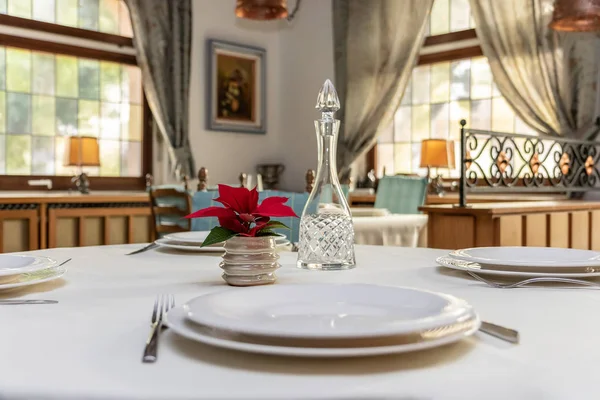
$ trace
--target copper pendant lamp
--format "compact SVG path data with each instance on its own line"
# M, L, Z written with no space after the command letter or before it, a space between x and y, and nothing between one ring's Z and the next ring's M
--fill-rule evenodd
M235 13L237 17L242 18L256 20L264 20L287 19L291 21L299 6L300 0L297 0L295 8L292 13L288 13L287 0L237 0Z
M572 32L585 32L600 31L600 0L555 0L554 5L553 19L549 27L557 31Z

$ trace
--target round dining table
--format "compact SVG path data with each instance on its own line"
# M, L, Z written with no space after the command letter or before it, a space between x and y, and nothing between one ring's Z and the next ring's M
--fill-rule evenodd
M213 347L188 340L167 329L160 336L157 361L152 364L142 364L142 353L149 333L152 308L157 294L173 294L178 306L198 296L217 291L249 289L227 286L221 277L220 254L184 253L154 249L134 255L124 255L144 245L89 247L49 249L26 253L46 256L61 261L71 258L67 273L60 279L13 291L0 292L0 299L54 299L58 304L38 305L0 305L0 399L332 399L596 399L600 397L597 374L600 352L596 336L600 330L600 290L546 286L511 289L496 289L456 271L437 266L435 258L447 254L444 250L356 245L357 268L345 271L312 271L295 268L296 252L281 252L278 285L313 283L361 283L412 287L451 294L469 301L483 320L518 330L521 336L520 344L511 344L479 332L457 343L419 352L362 358L330 359L293 358L246 353Z

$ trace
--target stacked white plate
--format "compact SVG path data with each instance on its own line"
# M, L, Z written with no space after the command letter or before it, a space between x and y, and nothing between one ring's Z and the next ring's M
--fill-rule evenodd
M184 232L169 234L160 239L156 240L155 243L162 247L178 250L198 252L224 252L225 250L222 243L204 247L200 247L210 232L208 231L192 231L188 232ZM277 233L276 242L277 247L284 247L290 244L285 235Z
M358 284L334 285L326 284L304 285L279 285L227 290L198 297L179 307L172 309L167 316L167 324L176 333L192 340L219 347L255 353L307 357L349 357L400 353L436 347L461 340L477 331L480 325L479 318L471 306L464 301L448 295L408 288Z
M59 266L55 260L45 257L21 255L0 254L0 290L10 289L25 286L32 285L57 279L63 275L66 271L65 267Z
M447 256L439 257L436 261L441 265L453 269L489 275L523 277L572 277L583 278L600 276L600 253L588 250L536 247L479 247L452 251Z

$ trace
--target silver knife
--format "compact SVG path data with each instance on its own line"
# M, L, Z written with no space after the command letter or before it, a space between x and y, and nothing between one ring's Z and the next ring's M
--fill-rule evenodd
M0 305L13 305L34 304L55 304L59 302L55 300L0 300Z
M126 254L127 255L132 255L144 252L158 246L155 242L153 242L142 248Z
M491 322L482 321L479 330L487 334L514 344L519 344L520 336L518 331L497 325L490 323Z

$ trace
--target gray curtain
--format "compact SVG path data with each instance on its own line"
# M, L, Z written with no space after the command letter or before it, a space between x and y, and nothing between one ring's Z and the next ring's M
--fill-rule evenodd
M335 114L341 121L341 130L338 142L337 162L340 178L347 179L351 164L374 144L379 130L384 128L390 123L402 97L423 42L427 21L434 0L333 0L335 84L341 103L341 110Z
M162 136L163 142L167 145L173 174L179 177L183 175L195 176L195 166L189 143L188 114L188 97L190 76L192 19L190 0L126 0L130 13L134 34L134 42L137 53L137 57L142 73L144 90L158 131Z
M597 34L587 33L558 33L547 27L552 18L553 0L471 0L470 4L484 55L488 58L495 83L501 93L523 121L542 134L567 136L582 139L590 139L598 113L598 80L600 53L600 41Z

